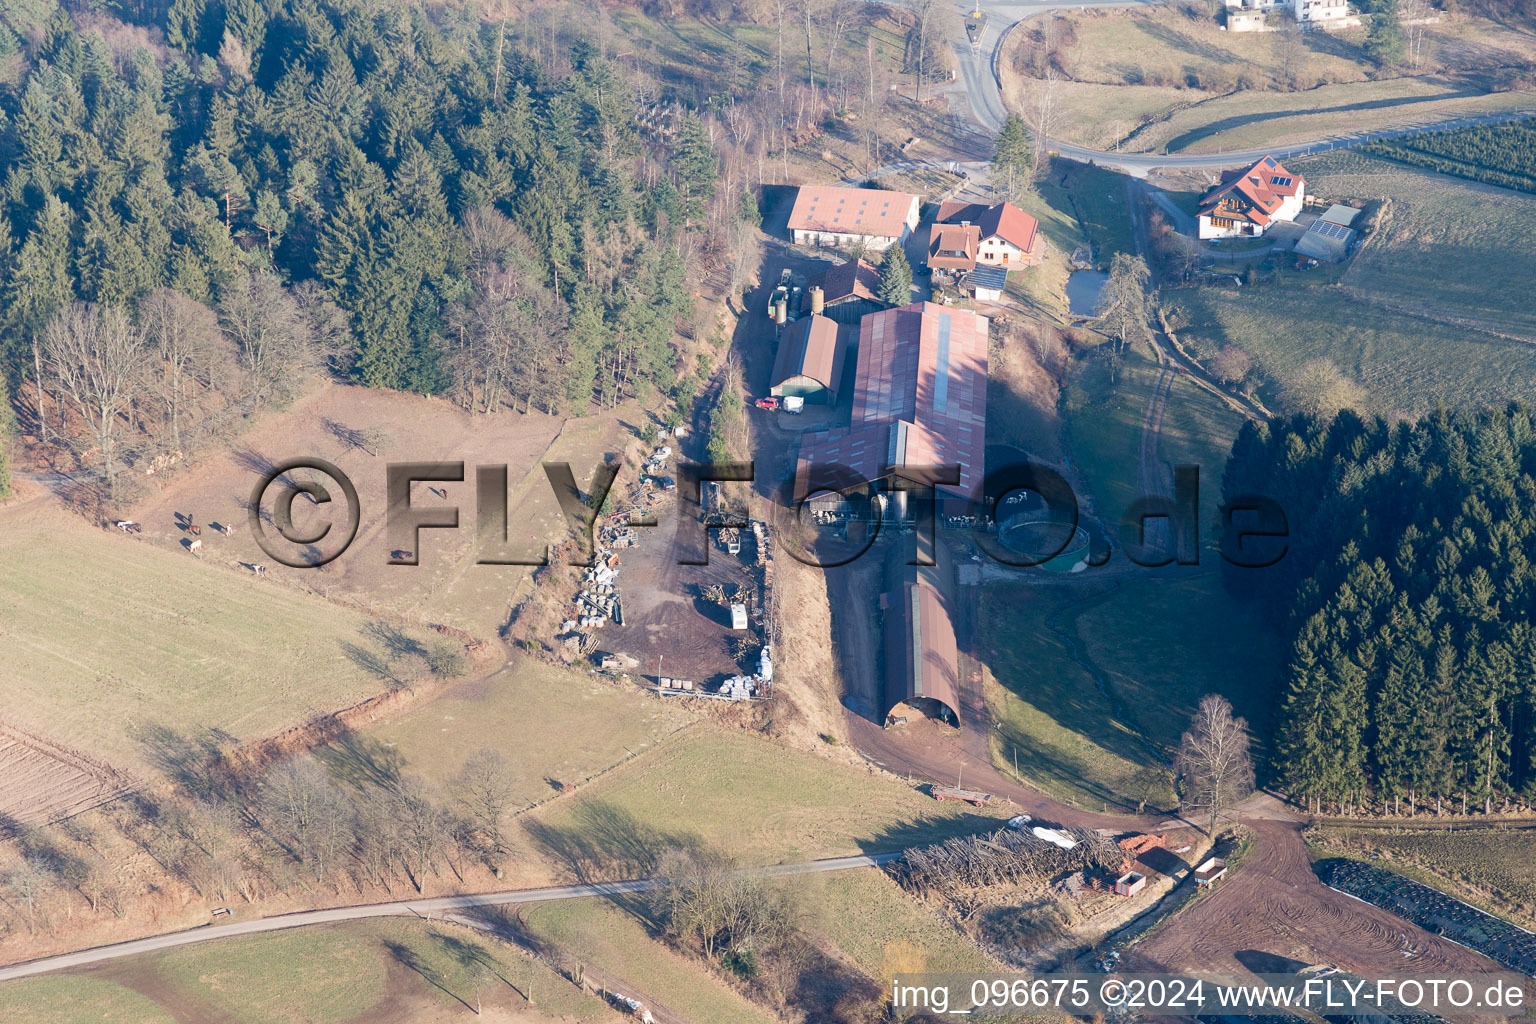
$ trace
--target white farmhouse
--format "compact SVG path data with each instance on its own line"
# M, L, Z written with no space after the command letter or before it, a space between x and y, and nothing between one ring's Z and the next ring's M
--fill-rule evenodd
M1305 180L1287 170L1271 156L1266 156L1245 171L1225 175L1222 183L1214 188L1202 199L1198 220L1198 236L1202 239L1261 236L1274 221L1293 221L1303 208L1305 201Z
M1293 0L1292 7L1296 21L1306 24L1339 22L1348 17L1348 5L1346 0Z
M794 243L847 249L860 244L867 250L878 252L905 241L915 229L919 220L919 198L914 195L890 191L837 186L802 186L798 191L788 224Z

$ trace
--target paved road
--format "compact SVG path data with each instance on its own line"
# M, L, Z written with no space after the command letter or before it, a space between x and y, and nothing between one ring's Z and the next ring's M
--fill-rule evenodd
M442 917L479 908L651 891L659 885L658 880L649 878L605 883L594 883L382 903L295 913L156 936L54 956L0 968L0 982L191 944L307 926L393 916ZM901 857L900 851L844 857L755 869L753 874L774 877L830 872L878 866Z
M1252 164L1267 154L1282 159L1431 131L1507 122L1536 114L1536 101L1526 110L1433 122L1382 131L1334 136L1281 147L1210 154L1154 154L1101 151L1053 139L1049 148L1070 159L1114 167L1141 178L1154 168L1175 168L1215 170ZM960 76L964 84L974 122L991 134L999 129L1007 113L999 86L998 63L1003 57L1003 43L1010 29L1021 20L1058 10L1118 7L1157 6L1156 0L1085 0L1076 3L1057 0L1023 3L1013 0L979 0L979 7L988 14L988 24L976 48L962 37L955 46ZM958 0L957 9L969 14L975 4Z

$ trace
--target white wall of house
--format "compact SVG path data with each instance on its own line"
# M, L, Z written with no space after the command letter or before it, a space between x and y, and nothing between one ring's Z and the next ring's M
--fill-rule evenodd
M1342 19L1348 17L1348 5L1346 0L1295 0L1293 11L1297 22L1318 22Z
M1246 219L1233 219L1230 226L1217 225L1209 215L1201 215L1198 219L1198 238L1203 239L1212 239L1236 237L1253 237L1262 235L1265 229ZM1283 198L1279 207L1271 217L1270 224L1279 221L1294 221L1305 205L1305 190L1304 183L1299 183L1297 195Z
M901 239L889 237L848 233L838 233L797 229L793 232L795 244L848 250L861 243L867 251L882 252L899 241L904 241L911 231L905 231Z
M1288 8L1292 6L1292 0L1225 0L1225 5L1228 10L1252 10L1265 11L1280 8Z
M977 254L978 264L1011 266L1020 264L1024 257L1023 251L1017 246L997 236L981 240Z

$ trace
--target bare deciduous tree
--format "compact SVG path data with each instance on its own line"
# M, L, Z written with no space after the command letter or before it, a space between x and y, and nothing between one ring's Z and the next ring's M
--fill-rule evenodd
M503 851L502 824L515 798L518 776L516 768L498 751L491 749L480 749L468 759L456 777L454 791L474 826L487 837L493 856Z
M294 298L273 274L260 271L236 280L223 290L219 311L221 326L238 347L242 364L250 376L252 402L258 408L272 401L283 401L293 396L303 373L314 366L313 330L309 319Z
M1347 408L1359 407L1365 399L1364 388L1346 376L1331 360L1319 357L1304 364L1283 383L1281 390L1285 404L1293 411L1308 416L1326 419Z
M210 384L210 369L220 357L224 339L215 316L208 308L174 290L161 288L148 295L138 306L139 323L146 339L160 358L161 368L158 390L171 426L173 451L182 450L181 424L192 386Z
M1212 694L1201 699L1190 728L1183 735L1174 766L1181 777L1184 797L1183 804L1186 809L1204 811L1208 816L1207 832L1213 837L1222 812L1254 791L1254 774L1250 751L1250 740L1246 720L1233 715L1232 706L1223 696Z
M89 429L100 457L109 492L114 489L116 452L121 418L142 394L143 336L120 308L76 302L61 312L48 326L44 339L46 366L51 377Z
M1096 325L1116 342L1117 350L1122 350L1125 346L1150 337L1151 299L1148 290L1150 273L1144 258L1124 253L1117 253L1112 260L1108 278L1102 288L1095 307Z
M1227 345L1220 350L1210 359L1208 367L1213 376L1226 383L1238 383L1252 370L1252 359L1245 351L1234 345Z

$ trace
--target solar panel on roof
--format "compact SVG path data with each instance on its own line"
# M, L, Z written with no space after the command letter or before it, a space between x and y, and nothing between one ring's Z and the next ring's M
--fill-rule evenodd
M948 390L950 370L950 349L951 315L946 312L939 315L937 340L938 344L934 404L935 410L942 413L947 409Z

